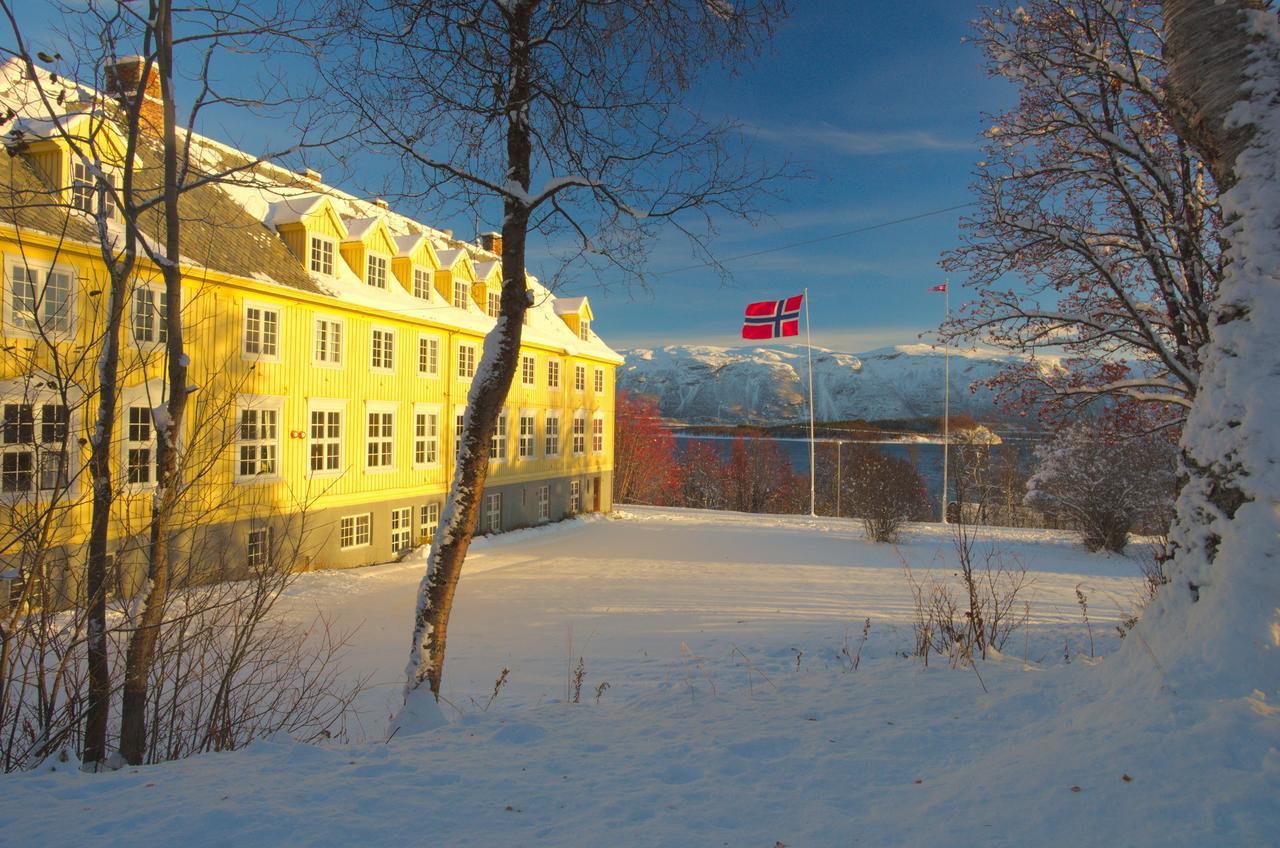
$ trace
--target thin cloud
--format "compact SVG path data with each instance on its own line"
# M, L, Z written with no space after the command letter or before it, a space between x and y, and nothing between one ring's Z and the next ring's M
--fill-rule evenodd
M810 126L775 128L754 125L748 128L758 139L791 147L801 146L823 148L847 156L863 156L912 151L958 151L976 149L973 141L945 137L924 130L900 131L869 131L847 130L824 124Z

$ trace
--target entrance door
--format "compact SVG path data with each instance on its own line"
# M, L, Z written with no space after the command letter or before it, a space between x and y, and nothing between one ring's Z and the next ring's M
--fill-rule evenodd
M597 476L591 479L591 485L593 493L593 511L597 512L601 511L601 478Z

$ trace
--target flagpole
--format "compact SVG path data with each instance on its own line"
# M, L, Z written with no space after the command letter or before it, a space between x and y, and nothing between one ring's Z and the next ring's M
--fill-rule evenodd
M949 341L944 332L944 428L944 454L942 500L942 523L947 524L949 520L947 514L949 489L948 484L949 444ZM944 322L949 319L949 278L944 283L944 303L945 315Z
M804 296L806 335L808 354L809 410L810 414L809 429L809 455L811 494L811 517L816 517L816 486L814 454L814 406L812 348L809 314L809 302L807 286L803 292Z

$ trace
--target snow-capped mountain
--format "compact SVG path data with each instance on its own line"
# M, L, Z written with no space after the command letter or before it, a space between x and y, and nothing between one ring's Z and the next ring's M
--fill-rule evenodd
M670 346L658 349L640 348L622 351L626 361L618 372L618 388L657 397L663 416L689 423L777 423L807 418L807 348L796 344L766 347ZM945 365L943 351L921 344L881 348L856 354L813 348L815 411L817 420L881 420L942 415ZM951 414L969 414L981 420L1003 417L990 390L979 386L972 393L969 386L991 377L1014 360L1007 354L952 350L950 361Z

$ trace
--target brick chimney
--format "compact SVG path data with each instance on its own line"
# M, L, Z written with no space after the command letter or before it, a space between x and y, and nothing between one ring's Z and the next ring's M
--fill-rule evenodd
M481 245L483 249L499 255L502 254L503 238L500 232L490 232L481 235Z
M128 56L106 66L106 84L108 95L130 102L137 94L141 75L146 65L146 59L141 56ZM143 92L143 99L139 109L140 129L154 135L160 135L163 127L163 111L160 82L157 65L153 63L148 74Z

